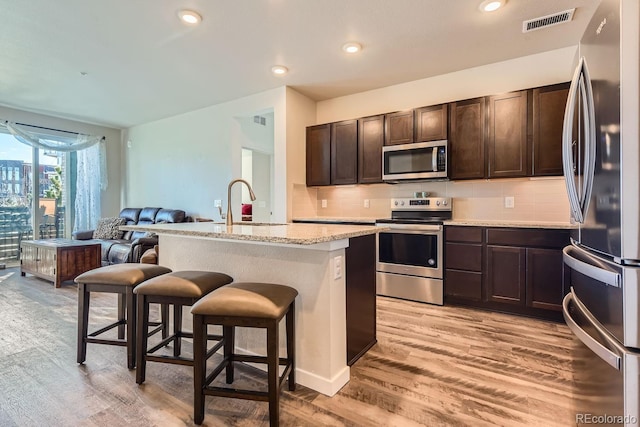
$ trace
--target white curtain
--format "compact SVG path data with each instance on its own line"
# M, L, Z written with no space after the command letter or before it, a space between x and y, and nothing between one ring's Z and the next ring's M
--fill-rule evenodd
M53 137L45 134L39 131L31 131L24 129L25 125L21 125L11 122L5 122L4 125L16 140L32 147L63 152L69 152L81 150L92 146L104 139L103 137L86 135L77 133L77 137L61 137L57 136Z
M105 190L108 185L106 175L106 148L103 140L100 143L84 149L77 152L77 175L76 186L75 209L74 231L94 229L98 220L101 216L101 190Z
M104 137L81 134L69 134L40 128L6 121L0 124L5 126L10 133L20 142L35 148L65 152L77 151L77 172L75 206L75 217L73 231L93 229L101 215L101 192L107 189L106 148Z

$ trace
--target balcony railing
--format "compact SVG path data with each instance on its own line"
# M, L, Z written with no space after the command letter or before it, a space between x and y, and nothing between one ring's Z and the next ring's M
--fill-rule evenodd
M33 229L31 223L31 211L29 207L19 206L0 207L0 262L19 260L20 250L20 242L24 240L32 240L34 237ZM42 239L61 237L65 236L64 231L63 210L60 210L57 221L47 221L43 218L41 227L36 234L37 238Z

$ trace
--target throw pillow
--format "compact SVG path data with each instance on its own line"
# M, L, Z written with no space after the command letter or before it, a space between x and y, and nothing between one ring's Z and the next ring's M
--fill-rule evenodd
M107 218L101 218L98 222L96 228L93 233L93 239L119 239L123 237L124 232L119 230L119 227L126 224L126 219L119 217L111 217Z

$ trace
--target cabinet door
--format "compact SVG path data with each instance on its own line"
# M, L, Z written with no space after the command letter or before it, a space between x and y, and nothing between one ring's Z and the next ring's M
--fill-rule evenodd
M487 251L486 285L488 301L507 303L519 305L525 305L525 290L526 272L525 268L526 258L526 251L524 248L514 247L496 246L488 245L486 249Z
M378 183L382 182L382 148L384 144L384 115L369 117L358 119L358 183Z
M488 137L487 141L488 159L488 178L511 177L526 176L529 172L529 156L527 148L527 91L516 92L488 97Z
M450 103L450 126L449 139L450 163L448 167L450 174L450 179L476 179L485 177L485 102L483 97L469 100Z
M57 249L53 247L54 248L44 247L38 247L38 271L41 275L50 277L53 279L56 274L56 265Z
M331 184L353 184L357 183L358 148L358 135L357 120L350 120L331 124Z
M306 176L307 186L330 185L331 177L331 146L330 141L331 133L329 124L307 127L306 132Z
M414 113L413 109L408 111L404 111L386 114L385 117L385 145L395 145L411 143L415 142L414 135Z
M562 137L564 112L569 89L569 83L533 89L532 94L531 136L532 140L532 176L562 175L563 171L562 158Z
M21 257L20 261L21 265L21 270L30 273L37 272L38 260L37 246L31 244L27 242L22 242L20 250L21 252Z
M526 284L526 298L527 306L544 309L562 311L562 300L564 296L564 277L562 250L556 249L528 248L526 250L527 275Z
M415 118L416 128L415 132L416 136L416 142L424 142L442 140L447 140L448 118L448 108L447 104L440 105L425 107L415 110Z

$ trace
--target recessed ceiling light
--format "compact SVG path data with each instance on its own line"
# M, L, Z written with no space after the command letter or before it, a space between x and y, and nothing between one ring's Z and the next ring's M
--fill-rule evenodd
M288 68L284 66L280 65L276 65L271 68L272 73L276 75L284 75L288 72Z
M342 48L344 52L351 54L359 52L362 48L362 47L359 43L355 42L350 42L343 45Z
M196 12L189 10L182 10L178 12L178 14L179 18L185 23L191 25L195 25L201 22L202 20L202 16Z
M506 4L507 0L484 0L479 6L479 10L483 12L491 12L496 10L502 7Z

